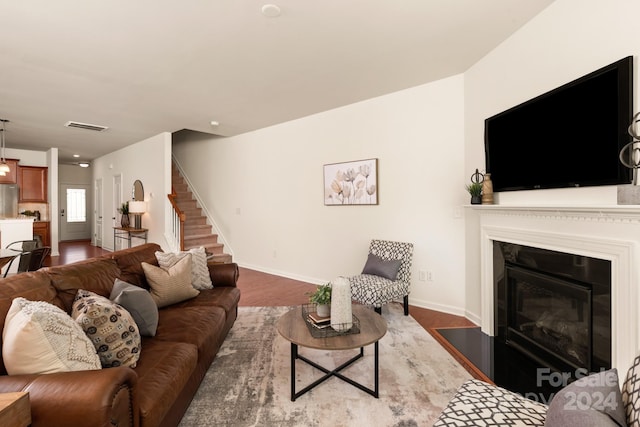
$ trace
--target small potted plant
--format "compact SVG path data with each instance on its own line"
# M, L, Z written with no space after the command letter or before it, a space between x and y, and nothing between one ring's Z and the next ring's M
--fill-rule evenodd
M471 182L473 183L466 185L466 189L469 193L471 196L471 204L481 204L482 202L482 183L480 182Z
M331 283L326 283L328 284L318 286L315 292L310 295L309 301L316 304L316 311L319 316L324 317L330 317L331 289Z

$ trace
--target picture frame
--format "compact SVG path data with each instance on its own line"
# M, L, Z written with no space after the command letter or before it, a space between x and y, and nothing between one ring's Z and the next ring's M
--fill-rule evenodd
M367 159L337 163L325 164L323 169L324 177L324 205L329 206L364 205L377 205L379 197L378 176L378 158Z

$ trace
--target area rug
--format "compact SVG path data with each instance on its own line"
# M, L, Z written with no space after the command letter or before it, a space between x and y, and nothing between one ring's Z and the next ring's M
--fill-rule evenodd
M380 340L379 355L379 370L380 389L378 400L334 376L292 402L290 398L290 343L279 335L276 328L277 319L290 307L240 307L237 320L205 377L187 412L180 423L180 427L225 426L355 426L365 425L388 426L431 426L459 386L471 376L445 349L410 316L404 316L401 304L391 304L384 307L383 316L388 324L388 333ZM341 373L373 389L373 345L365 347L365 356ZM358 350L328 352L300 347L300 354L330 369L335 368L356 354ZM322 376L321 372L301 361L296 362L296 391L300 390Z

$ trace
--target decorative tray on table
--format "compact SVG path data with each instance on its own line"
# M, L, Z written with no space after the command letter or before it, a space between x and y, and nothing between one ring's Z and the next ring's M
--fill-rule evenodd
M302 304L302 316L312 336L316 338L322 338L354 334L360 333L360 323L358 318L352 314L352 325L347 330L348 324L345 324L345 328L337 328L340 329L346 329L343 331L339 331L333 328L330 323L330 317L324 317L318 316L316 309L316 304Z

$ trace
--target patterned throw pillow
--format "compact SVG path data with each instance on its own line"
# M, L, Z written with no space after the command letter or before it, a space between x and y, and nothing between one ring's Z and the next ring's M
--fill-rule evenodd
M622 389L622 397L625 408L626 421L629 426L636 426L640 425L640 407L638 403L640 400L640 356L637 356L634 360L634 362L627 372L625 380Z
M194 288L200 290L213 288L207 265L206 251L203 246L185 251L175 253L167 252L157 252L155 253L159 266L166 269L170 268L186 255L191 254L192 263L191 268L191 283Z
M159 308L186 300L197 296L200 291L193 288L191 284L191 255L189 253L170 268L165 269L143 262L141 264L150 287L150 293Z
M81 327L94 345L100 359L103 368L122 366L135 367L140 356L141 340L138 328L132 316L122 307L106 298L89 291L80 289L77 293L72 306L72 316Z
M529 399L500 387L495 386L479 380L469 380L462 384L454 396L449 402L432 427L453 427L504 426L544 426L547 410L547 406Z
M19 297L14 299L6 317L3 333L2 356L7 371L10 375L31 374L45 374L59 372L101 369L100 360L93 345L81 328L70 316L58 307L43 301L31 301Z
M109 299L125 308L133 317L139 329L140 335L145 336L155 336L159 319L158 308L150 293L145 289L126 282L116 278Z

